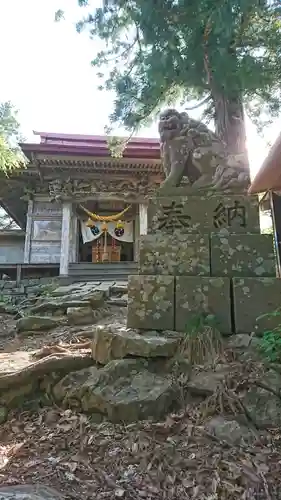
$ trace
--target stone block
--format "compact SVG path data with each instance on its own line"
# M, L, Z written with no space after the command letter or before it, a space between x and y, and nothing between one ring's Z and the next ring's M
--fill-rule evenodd
M16 281L5 281L4 288L5 290L10 289L16 288L17 284Z
M47 284L45 285L51 284L49 285L56 284L58 281L59 280L52 277L42 277L38 279L39 283L44 285Z
M45 331L50 330L57 327L59 324L58 320L51 318L47 317L35 316L27 316L19 319L16 324L16 328L19 333L25 332L38 331Z
M149 332L149 335L141 335L132 329L121 328L117 326L113 329L107 325L100 325L93 331L92 353L93 359L100 364L106 364L114 359L124 358L128 356L141 357L143 358L172 357L176 354L179 346L179 338L168 338L164 336Z
M275 257L273 249L273 240L272 235L260 234L230 234L226 235L216 234L211 234L211 272L212 276L244 276L248 277L271 276L276 276L276 268Z
M254 332L261 334L266 330L272 329L281 324L281 316L271 316L258 321L257 318L262 315L272 313L281 307L281 279L277 278L261 277L259 278L233 278L233 295L234 315L235 329L236 333L250 333Z
M139 273L149 275L201 275L210 276L210 264L209 239L208 235L199 235L195 234L181 235L174 236L170 235L153 234L140 237L139 256Z
M206 314L211 314L215 316L219 332L228 334L232 332L231 317L230 292L230 282L229 278L199 277L180 276L176 278L175 318L175 330L180 331L186 331L188 323L195 315Z
M148 206L148 233L161 233L165 235L184 234L193 232L200 233L220 232L220 231L232 233L260 233L258 198L241 195L226 195L218 194L210 196L195 195L187 196L157 197L152 198Z
M127 324L127 328L136 328L160 330L174 330L174 299L175 277L166 275L153 276L145 275L131 275L128 279L128 301Z
M39 285L40 282L38 277L38 279L34 278L26 278L21 281L21 283L25 286L30 286L28 287Z
M67 313L68 323L71 325L86 325L94 323L95 318L93 312L93 311L90 306L86 306L82 307L68 307L67 309Z

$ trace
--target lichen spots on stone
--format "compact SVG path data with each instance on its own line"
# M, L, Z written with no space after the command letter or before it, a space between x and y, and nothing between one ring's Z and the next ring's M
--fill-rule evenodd
M266 273L265 269L261 266L260 266L256 268L255 269L254 271L257 276L261 276L265 274Z
M143 275L141 276L134 276L134 287L130 288L130 282L129 280L128 296L134 300L130 302L130 307L127 314L127 325L129 328L162 329L168 329L173 330L174 326L174 304L173 300L174 294L174 276L150 275Z
M228 245L221 245L222 238L214 233L211 236L211 264L212 274L215 276L226 275L225 270L228 270L227 275L231 277L237 277L241 275L252 277L258 276L254 269L263 267L263 273L260 268L257 272L261 272L260 276L275 276L275 259L272 250L272 240L265 235L257 234L231 234L227 239Z

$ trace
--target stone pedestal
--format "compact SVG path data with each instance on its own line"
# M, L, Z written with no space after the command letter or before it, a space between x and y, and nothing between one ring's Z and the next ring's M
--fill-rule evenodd
M139 275L129 277L128 296L128 311L127 326L133 328L186 331L189 320L196 314L213 314L222 333L249 333L256 329L256 318L262 314L274 311L281 302L281 281L276 276L272 236L260 234L258 198L237 194L225 194L201 193L184 195L183 190L174 189L170 196L159 194L150 200L148 207L148 234L140 237Z

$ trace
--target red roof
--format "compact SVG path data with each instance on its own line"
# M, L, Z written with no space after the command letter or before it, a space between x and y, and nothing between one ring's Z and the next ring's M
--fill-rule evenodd
M111 153L108 147L106 136L97 136L74 134L64 134L40 132L34 132L34 134L40 136L40 143L22 143L21 146L25 154L32 153L54 154L77 155L104 157L110 157ZM123 157L135 159L141 158L154 159L160 159L160 145L158 139L142 138L133 138L129 140L123 153Z

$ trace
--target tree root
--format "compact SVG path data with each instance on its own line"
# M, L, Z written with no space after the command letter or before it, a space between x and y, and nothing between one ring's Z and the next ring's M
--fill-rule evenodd
M87 341L87 342L71 344L45 346L41 349L32 354L32 358L39 360L53 354L61 353L65 353L65 354L69 353L74 350L89 349L91 348L91 341Z
M66 351L64 352L56 352L34 362L20 370L11 373L0 375L0 390L6 390L13 386L22 384L35 376L43 376L49 374L50 372L69 371L75 371L92 365L93 361L91 353L83 353Z

